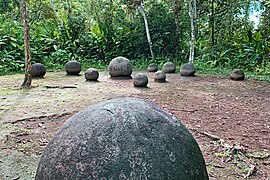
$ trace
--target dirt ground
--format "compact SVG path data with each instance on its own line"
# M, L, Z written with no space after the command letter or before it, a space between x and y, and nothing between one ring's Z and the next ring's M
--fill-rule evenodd
M210 179L256 179L265 180L270 178L270 83L249 80L241 81L231 81L227 77L199 75L192 77L182 77L178 74L167 74L167 83L154 83L153 78L153 73L147 73L149 80L148 88L133 88L132 79L126 80L111 80L106 71L100 71L100 77L98 82L86 82L82 72L82 76L66 76L64 72L48 72L44 79L34 79L32 83L34 87L30 90L20 90L18 86L22 83L23 75L0 76L0 179L9 180L23 179L28 180L34 178L40 156L44 148L57 129L72 115L88 106L104 100L120 97L135 97L147 99L158 104L174 115L186 125L197 141L204 155Z

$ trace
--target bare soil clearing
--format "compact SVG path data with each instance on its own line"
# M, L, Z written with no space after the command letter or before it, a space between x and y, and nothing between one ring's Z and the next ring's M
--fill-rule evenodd
M178 74L167 74L168 83L154 83L154 73L146 73L149 78L148 88L133 88L132 79L120 80L113 80L109 78L108 72L101 71L99 82L86 82L83 76L66 76L64 72L48 72L44 79L33 79L34 88L30 90L20 90L19 86L23 79L23 75L0 76L0 179L33 179L41 153L49 140L60 126L72 115L90 105L108 99L120 97L137 97L147 99L156 103L173 114L187 126L199 144L205 158L210 179L243 179L247 177L251 179L266 179L270 177L270 83L255 81L232 81L225 77L200 75L195 77L182 77Z

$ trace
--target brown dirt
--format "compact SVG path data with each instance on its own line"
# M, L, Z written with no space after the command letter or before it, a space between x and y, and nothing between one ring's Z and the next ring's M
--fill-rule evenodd
M49 140L60 126L73 114L90 105L107 99L130 96L148 99L158 104L173 114L185 124L194 136L200 146L205 158L210 179L242 179L246 176L251 179L269 179L270 173L270 83L255 81L232 81L224 77L200 75L193 77L182 77L178 74L167 74L168 83L153 83L153 73L147 73L150 82L148 88L134 88L131 80L113 80L108 77L108 72L101 72L99 82L85 82L83 76L65 76L63 72L47 73L45 79L37 79L33 81L34 88L29 91L17 89L24 77L20 75L4 76L0 77L0 130L0 179L33 179L40 155Z

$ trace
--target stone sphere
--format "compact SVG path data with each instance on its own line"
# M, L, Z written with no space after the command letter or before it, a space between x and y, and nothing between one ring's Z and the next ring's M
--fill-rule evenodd
M181 76L194 76L196 71L196 70L193 64L190 63L186 63L182 65L180 69L180 72Z
M241 81L245 79L245 75L243 71L239 69L234 69L230 75L230 79L238 81Z
M81 64L79 62L75 61L71 61L65 64L67 65L65 65L66 73L69 75L79 75L79 74L81 71Z
M161 70L157 71L154 75L154 81L157 82L166 82L166 74Z
M166 73L175 73L176 71L176 67L174 63L170 62L166 62L163 66L162 70Z
M46 69L44 65L40 63L34 63L33 65L32 63L31 69L31 73L32 77L43 77L46 73Z
M158 71L158 67L157 64L153 63L149 65L147 69L149 72L154 72Z
M136 74L133 78L133 85L136 87L146 87L148 83L148 79L147 75L140 73Z
M119 56L121 57L117 57L112 60L109 64L109 73L111 77L128 76L130 76L132 73L132 65L131 63L127 58L123 57Z
M208 180L208 176L204 159L197 143L191 134L187 129L177 118L170 114L157 105L145 100L134 98L120 98L106 101L89 107L85 109L68 119L51 140L46 147L40 160L36 174L35 180L66 179L66 180L85 179L112 179L114 180L123 179L176 180Z
M85 79L89 81L97 81L97 80L99 77L99 73L96 69L92 68L90 68L86 70L85 75Z

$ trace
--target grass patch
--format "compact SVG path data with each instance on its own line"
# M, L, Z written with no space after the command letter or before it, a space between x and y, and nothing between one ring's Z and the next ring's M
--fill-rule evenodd
M195 61L194 65L195 65L197 72L197 73L202 74L216 75L220 75L229 76L233 69L236 69L232 67L210 67L212 66L204 63L205 62L199 61ZM243 70L247 79L258 80L263 81L270 82L270 71L269 73L267 69L263 70L265 71L256 72L248 71L244 69Z
M19 89L9 88L0 88L0 96L10 95L15 94L19 91Z

